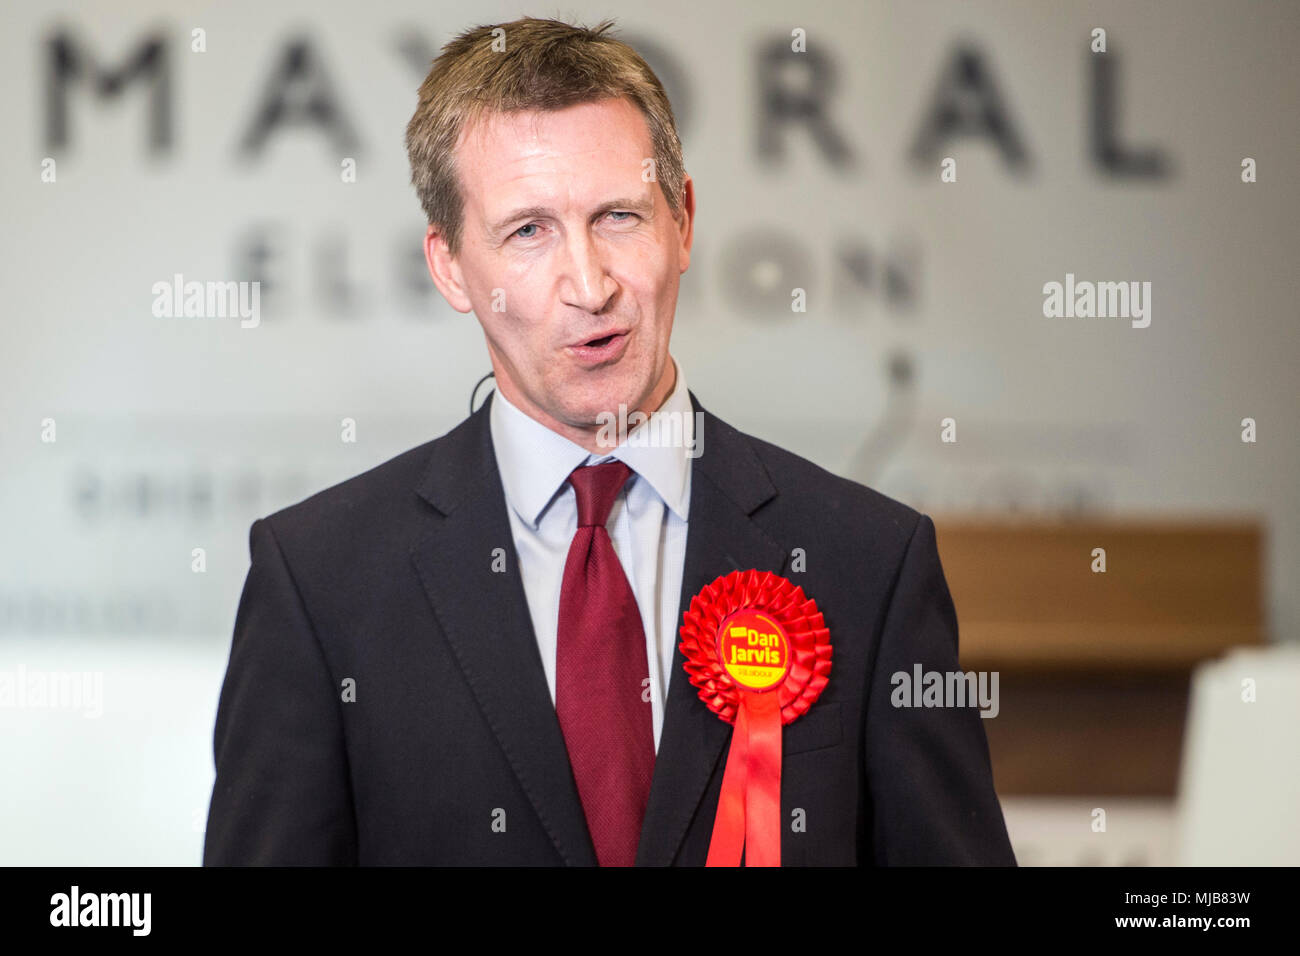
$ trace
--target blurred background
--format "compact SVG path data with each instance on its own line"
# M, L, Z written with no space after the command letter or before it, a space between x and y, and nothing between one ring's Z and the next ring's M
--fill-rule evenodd
M0 364L0 864L198 864L212 780L212 725L248 556L250 522L449 430L469 412L473 386L490 368L477 319L454 312L434 291L421 254L423 222L402 143L419 84L441 45L468 27L532 14L594 23L611 16L668 87L697 195L696 247L679 299L672 351L702 404L727 421L932 515L961 624L961 665L1000 673L999 715L984 721L1012 842L1024 865L1300 864L1300 594L1297 283L1300 7L1290 2L740 2L579 3L544 9L497 2L6 2L1 33L0 276L6 308ZM156 283L260 282L260 322L156 315ZM1150 282L1149 320L1046 317L1045 283Z

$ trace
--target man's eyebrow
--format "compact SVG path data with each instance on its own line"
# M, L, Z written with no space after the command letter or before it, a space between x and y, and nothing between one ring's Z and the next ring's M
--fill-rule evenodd
M541 218L556 218L556 212L548 207L530 206L514 210L489 226L489 234L495 237L499 235L511 225L524 219ZM653 213L654 205L649 198L618 198L601 203L593 212L593 218L597 218L615 210L624 210L638 213L645 217Z

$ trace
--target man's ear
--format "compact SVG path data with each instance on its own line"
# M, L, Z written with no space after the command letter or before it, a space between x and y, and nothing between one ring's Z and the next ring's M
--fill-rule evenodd
M689 267L690 261L690 253L693 241L693 230L695 214L695 200L692 180L687 174L683 182L681 206L681 214L677 221L680 242L679 251L679 260L680 270L683 274Z
M438 290L452 307L458 312L465 313L472 311L472 304L469 298L459 263L451 255L447 244L444 238L434 225L430 225L427 230L424 242L424 250L430 274Z

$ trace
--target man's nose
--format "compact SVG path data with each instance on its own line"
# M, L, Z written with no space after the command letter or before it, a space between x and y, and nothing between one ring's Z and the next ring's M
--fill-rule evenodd
M596 314L603 311L616 289L616 284L607 272L604 254L599 243L584 229L571 232L566 247L561 287L561 294L565 304Z

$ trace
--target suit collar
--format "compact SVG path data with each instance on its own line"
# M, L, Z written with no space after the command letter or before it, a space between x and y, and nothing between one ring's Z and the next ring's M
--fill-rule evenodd
M649 420L631 429L631 434L620 445L594 454L527 415L497 390L490 394L489 422L492 441L507 502L523 522L536 530L547 508L564 489L568 476L576 467L614 458L625 462L681 520L688 519L690 462L688 452L694 419L686 379L675 359L675 387ZM662 430L661 423L679 421L687 439L684 444L665 444L655 440Z
M416 493L445 515L450 514L461 500L477 491L483 477L490 474L501 483L488 422L495 390L480 407L453 429L432 443L427 464L416 486ZM686 392L693 411L703 416L697 441L701 452L693 461L694 472L707 474L719 491L747 515L776 495L777 489L746 436L703 408L692 390Z
M520 576L491 435L490 396L480 408L432 445L429 462L414 490L435 509L427 534L411 549L413 564L456 660L486 720L565 864L595 866L596 860L542 666ZM699 414L698 457L692 460L688 532L677 623L694 595L719 576L748 567L783 573L787 550L750 517L778 491L747 437L704 409L690 391L691 408ZM729 738L730 728L703 705L683 671L684 656L676 649L658 754L637 857L638 866L672 864ZM494 572L494 549L500 548L507 574Z

